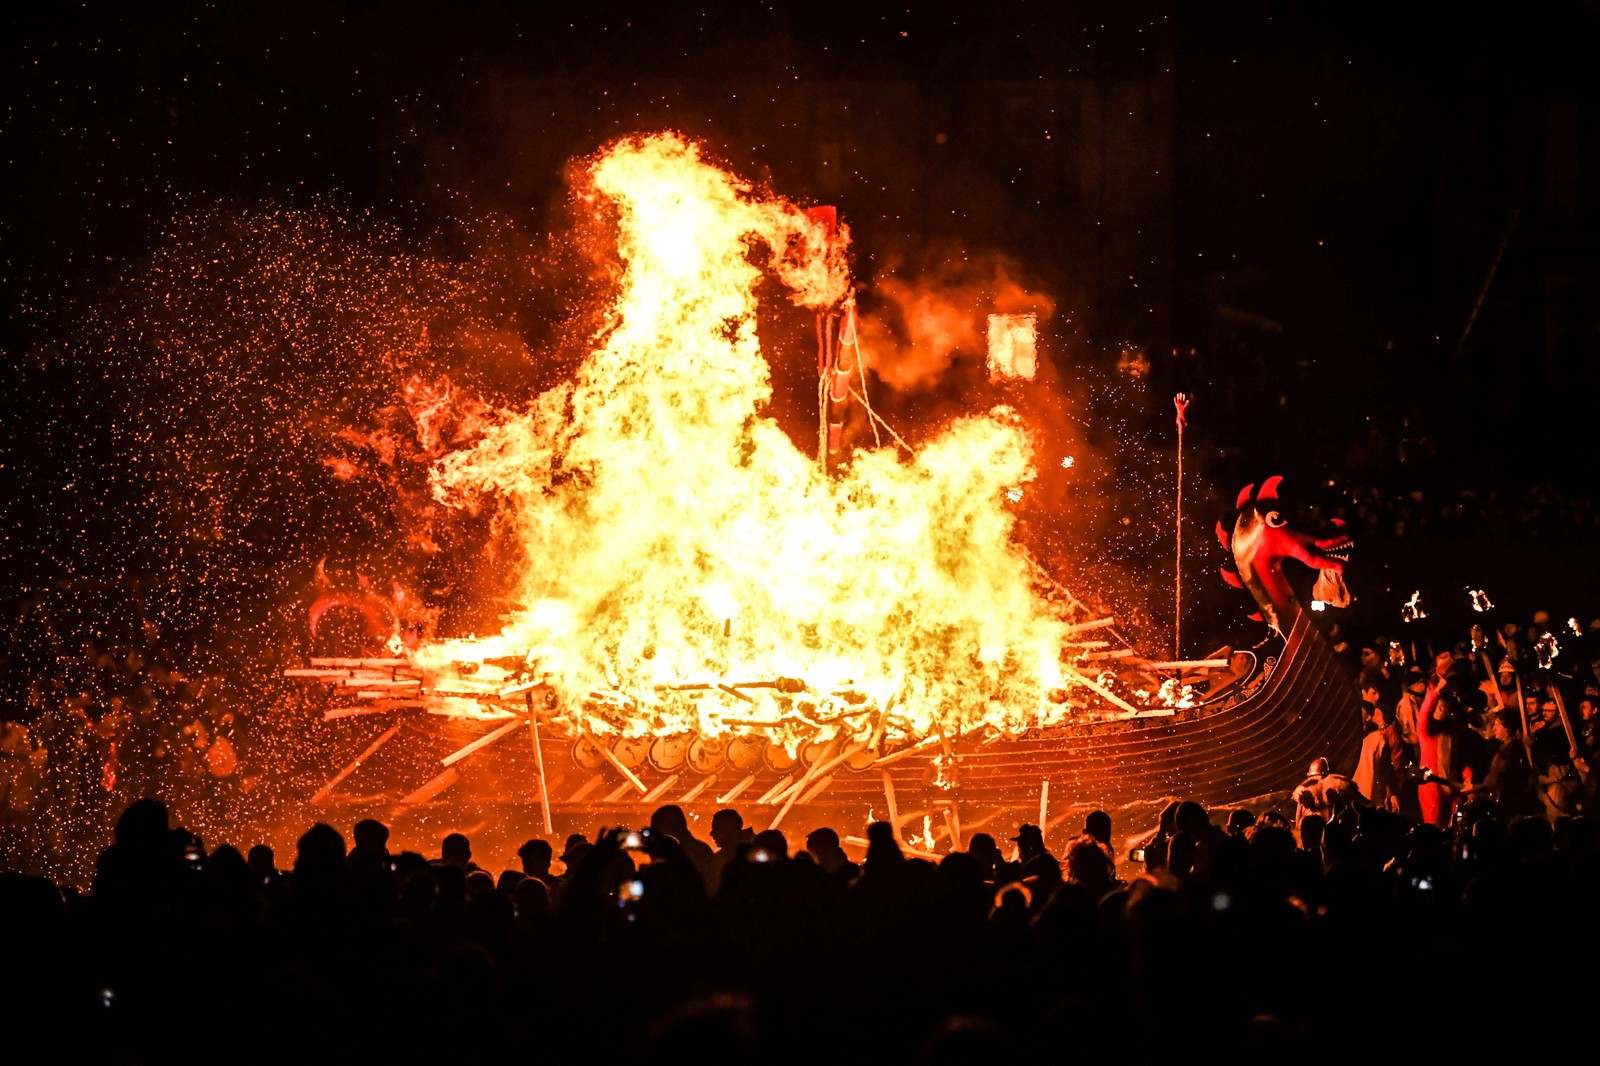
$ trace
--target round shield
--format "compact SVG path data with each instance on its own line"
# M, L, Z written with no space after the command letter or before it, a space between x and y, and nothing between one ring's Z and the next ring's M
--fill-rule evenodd
M682 734L654 738L649 748L648 757L651 766L660 773L671 773L678 771L685 764L690 744L689 736Z
M785 773L792 769L797 761L796 756L792 755L782 744L772 741L767 744L764 753L765 762L769 768L779 773Z
M650 737L623 737L617 741L613 747L613 753L621 764L631 770L637 768L645 761L652 742Z
M728 762L735 769L745 773L755 770L762 762L767 743L765 738L748 735L740 735L733 738L728 744L727 753Z
M607 761L597 744L592 738L586 735L582 735L575 740L572 747L572 758L577 765L586 770L596 770Z
M705 775L713 773L720 769L725 761L725 746L722 740L697 736L689 742L686 758L689 769L696 774Z

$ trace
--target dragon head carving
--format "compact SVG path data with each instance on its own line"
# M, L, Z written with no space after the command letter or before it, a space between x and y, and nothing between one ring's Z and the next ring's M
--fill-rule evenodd
M1231 554L1231 566L1225 562L1222 575L1232 585L1249 589L1260 608L1258 617L1285 635L1302 610L1284 568L1285 561L1294 560L1319 572L1311 596L1334 607L1346 607L1351 598L1343 579L1343 567L1354 544L1338 519L1333 519L1331 535L1319 536L1314 532L1296 527L1279 500L1278 491L1282 478L1275 476L1257 486L1245 486L1236 502L1237 513L1231 532L1220 521L1217 526L1218 539Z

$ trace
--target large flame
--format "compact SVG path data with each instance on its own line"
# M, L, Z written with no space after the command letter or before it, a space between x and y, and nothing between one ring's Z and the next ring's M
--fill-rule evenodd
M559 694L559 713L574 731L720 734L734 721L791 722L864 738L887 727L908 736L955 735L985 724L1013 730L1052 723L1070 711L1061 689L1073 678L1060 659L1066 625L1032 587L1028 560L1015 545L1005 491L1033 478L1029 435L1005 407L958 421L908 460L891 451L859 452L837 478L826 475L764 413L771 385L756 333L757 252L803 307L831 308L848 294L843 229L833 236L789 201L764 196L702 159L695 145L668 133L616 143L589 170L595 216L615 215L622 272L610 327L571 383L543 393L523 413L507 414L471 448L445 456L431 471L436 497L454 506L497 505L525 557L517 611L498 636L428 643L414 657L435 676L536 677Z

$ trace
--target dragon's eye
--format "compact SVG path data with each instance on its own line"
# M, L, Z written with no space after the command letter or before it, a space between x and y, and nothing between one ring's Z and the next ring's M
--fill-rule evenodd
M1269 511L1263 517L1267 525L1273 527L1280 527L1286 525L1286 521L1277 511Z

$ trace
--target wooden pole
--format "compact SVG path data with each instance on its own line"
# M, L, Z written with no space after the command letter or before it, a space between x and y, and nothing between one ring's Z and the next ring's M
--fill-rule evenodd
M541 803L545 833L553 836L553 822L548 793L539 727L537 716L531 712L531 694L526 702L529 708L529 722L536 759Z
M1494 690L1498 705L1497 710L1505 706L1504 694L1500 687L1497 674L1491 664L1486 650L1480 650L1479 655Z
M747 788L756 781L756 775L752 773L736 784L729 790L718 797L717 801L720 805L730 803Z
M768 829L776 829L810 782L820 776L819 771L824 765L827 756L831 756L840 742L838 737L830 742L824 757L820 757L808 768L799 781L788 793L788 797L769 825Z
M954 812L953 806L946 806L943 811L943 815L949 835L952 850L957 851L963 850L959 820L958 816Z
M893 834L898 841L898 811L893 781L890 772L886 770L881 773L888 807L889 823Z
M622 763L609 746L602 745L592 734L585 731L584 735L595 745L605 759L642 795L650 791L640 779L627 767Z
M1522 725L1522 743L1529 762L1529 767L1533 765L1531 746L1529 735L1529 721L1519 671L1514 674L1516 682L1516 688Z
M320 804L340 783L358 768L370 756L397 733L403 723L396 723L386 730L353 761L337 774L311 797L310 801L312 805Z
M643 802L651 803L657 800L674 784L678 781L680 774L674 773L659 783L643 796Z
M1174 399L1177 433L1177 474L1175 504L1175 530L1176 552L1174 589L1175 593L1174 660L1181 660L1181 583L1182 561L1182 496L1183 474L1183 435L1186 424L1186 409L1188 402L1187 394L1179 392Z
M441 759L442 766L450 766L457 762L498 741L522 724L520 721L513 721L506 724L466 745L457 751Z
M1048 810L1049 782L1048 778L1042 778L1041 785L1039 807L1039 826L1042 833L1048 822Z
M1580 751L1571 721L1564 703L1564 699L1560 691L1559 685L1553 677L1548 679L1548 684L1557 706L1569 744L1569 749L1573 751Z
M679 798L678 803L687 804L697 797L716 780L718 773L712 773L702 779Z

